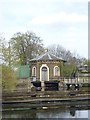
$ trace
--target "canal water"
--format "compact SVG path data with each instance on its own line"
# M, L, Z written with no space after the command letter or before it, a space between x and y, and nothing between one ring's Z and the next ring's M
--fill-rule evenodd
M20 108L16 110L11 110L5 111L2 113L2 117L5 118L33 118L33 120L35 119L46 118L44 119L49 118L85 118L85 119L86 120L87 117L88 119L89 118L90 110L88 110L84 108L76 108L76 106L71 106L67 107L67 106L62 107L58 106L59 107L48 107L34 108L36 107L32 108Z

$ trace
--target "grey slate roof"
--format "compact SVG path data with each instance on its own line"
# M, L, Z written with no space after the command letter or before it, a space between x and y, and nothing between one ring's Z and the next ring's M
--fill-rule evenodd
M44 53L44 54L39 56L35 58L30 60L31 61L43 61L50 60L48 61L53 60L60 60L65 61L65 60L54 55L49 52L48 52Z

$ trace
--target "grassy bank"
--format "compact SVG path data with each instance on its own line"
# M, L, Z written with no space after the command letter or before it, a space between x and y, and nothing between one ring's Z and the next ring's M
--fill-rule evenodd
M7 92L6 90L6 92L4 91L2 95L2 100L5 101L11 101L26 100L32 99L47 98L73 98L71 97L75 98L80 97L78 98L86 97L90 97L90 90L89 92L90 89L86 87L83 87L79 90L70 90L66 91L68 90L53 91L33 91L27 92L29 91L22 91L24 92L20 91L11 91Z
M70 90L66 91L68 90L52 91L33 91L27 92L29 91L8 91L10 92L4 91L2 95L3 95L2 98L2 109L3 111L14 110L19 110L23 109L22 110L34 108L47 107L56 107L61 106L59 107L66 106L70 106L85 107L90 108L89 104L88 103L90 100L90 96L89 92L90 93L88 88L84 88L84 86L82 89L75 91L77 90Z

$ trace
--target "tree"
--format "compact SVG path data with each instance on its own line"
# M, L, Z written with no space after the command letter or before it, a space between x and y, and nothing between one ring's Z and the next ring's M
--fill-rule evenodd
M4 40L5 40L1 35L0 37L0 63L1 61L1 64L4 59L3 52L2 54L2 49L5 45Z
M14 62L12 48L11 50L10 43L11 42L8 42L5 40L6 39L0 36L0 57L1 63L5 63L7 65L11 66L13 63Z
M14 70L12 70L9 66L3 65L2 66L2 89L5 90L3 89L10 90L15 89L16 83L17 83L16 78L16 76Z
M83 65L88 65L89 68L90 66L90 60L89 60L85 58L83 58Z
M70 63L73 64L77 64L75 65L81 64L81 58L76 58L78 57L74 56L74 54L70 52L70 51L65 49L65 48L60 45L52 45L48 47L48 50L52 53L56 55L58 57L62 58L68 62L70 65Z
M31 59L37 56L38 55L39 55L43 52L44 48L43 47L42 41L39 36L38 38L35 33L28 32L24 33L19 33L21 32L17 33L12 37L10 41L12 50L13 50L14 56L12 57L16 58L16 59L20 64L24 65L28 63L30 59Z
M74 64L65 64L63 70L64 77L70 77L68 78L72 77L76 77L75 76L77 70L77 66Z
M66 63L62 66L60 65L60 69L62 67L63 71L62 72L62 76L67 77L74 77L77 69L77 67L80 63L81 65L82 59L80 57L76 57L75 52L74 54L70 52L70 51L65 49L65 48L60 45L52 45L48 47L49 51L56 55L56 56L64 59L65 61L66 59Z
M13 58L12 55L13 57L12 49L11 51L10 46L4 46L3 44L2 51L3 59L4 61L7 65L11 66L13 63L14 62L12 58Z

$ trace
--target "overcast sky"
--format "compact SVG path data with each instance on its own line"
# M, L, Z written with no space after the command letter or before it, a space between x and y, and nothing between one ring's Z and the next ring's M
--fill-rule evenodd
M20 32L32 31L33 32L42 39L45 46L48 46L52 44L59 44L63 46L64 48L68 49L72 52L80 53L79 54L79 55L84 57L88 57L88 0L0 0L0 32L8 41L15 33Z

